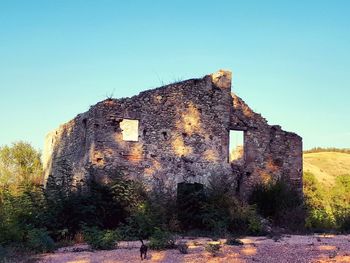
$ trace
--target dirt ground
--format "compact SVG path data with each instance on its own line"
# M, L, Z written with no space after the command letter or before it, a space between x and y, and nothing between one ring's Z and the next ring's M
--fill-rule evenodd
M222 246L218 255L214 257L204 250L205 245L213 240L206 238L186 238L177 241L184 241L189 245L188 254L182 254L177 250L156 251L150 250L147 259L142 262L193 262L197 263L201 262L255 262L271 263L310 262L316 263L335 262L350 263L350 235L340 235L336 236L330 235L321 235L303 236L294 235L290 236L283 236L280 240L275 241L266 237L248 237L240 239L244 244L241 246L234 246L224 245L225 239L220 240ZM120 242L117 249L106 251L89 251L88 245L77 245L65 248L61 248L54 253L39 255L39 262L44 263L98 263L141 262L139 255L140 242Z

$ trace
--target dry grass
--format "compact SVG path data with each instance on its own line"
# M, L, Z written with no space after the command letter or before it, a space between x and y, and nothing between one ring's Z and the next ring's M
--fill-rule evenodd
M313 173L320 183L321 183L328 187L334 185L335 180L336 176L346 174L350 174L350 154L345 153L333 152L320 152L318 153L307 153L303 155L304 172L309 172Z

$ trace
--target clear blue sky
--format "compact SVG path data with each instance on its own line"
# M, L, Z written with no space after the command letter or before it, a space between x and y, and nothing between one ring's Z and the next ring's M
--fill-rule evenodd
M294 131L303 136L305 149L315 146L350 147L350 1L324 1L320 0L280 1L259 0L235 1L102 1L76 0L36 1L0 0L0 146L18 140L30 141L36 148L43 148L45 134L113 93L114 97L132 96L142 91L174 80L199 77L222 68L233 70L233 90L239 95L255 110L268 119L270 124L280 124L285 130Z

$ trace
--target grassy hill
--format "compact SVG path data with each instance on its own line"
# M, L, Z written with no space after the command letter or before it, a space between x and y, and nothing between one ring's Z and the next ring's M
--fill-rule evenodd
M323 149L319 148L315 151L304 152L303 158L304 168L304 196L306 201L307 209L306 227L315 231L334 230L342 232L350 232L350 153L340 149L321 151Z
M335 178L340 175L350 174L350 153L334 152L314 152L312 153L304 153L303 158L304 172L310 172L315 175L316 179L321 183L326 186L333 186L335 183Z

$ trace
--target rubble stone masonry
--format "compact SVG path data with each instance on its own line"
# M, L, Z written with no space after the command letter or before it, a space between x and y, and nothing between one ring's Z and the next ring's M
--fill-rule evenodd
M69 189L78 184L85 184L91 179L108 182L121 172L130 178L143 180L149 188L160 184L170 189L176 189L178 183L185 182L207 184L211 174L233 176L237 183L237 191L243 198L247 197L255 184L283 178L302 193L302 139L297 134L283 131L280 126L270 126L264 118L250 109L243 100L231 92L231 71L220 71L200 79L192 79L142 92L138 95L130 98L104 100L91 107L89 111L78 115L72 120L47 135L43 158L47 187L57 186ZM229 130L239 130L244 132L243 162L238 165L229 162Z

